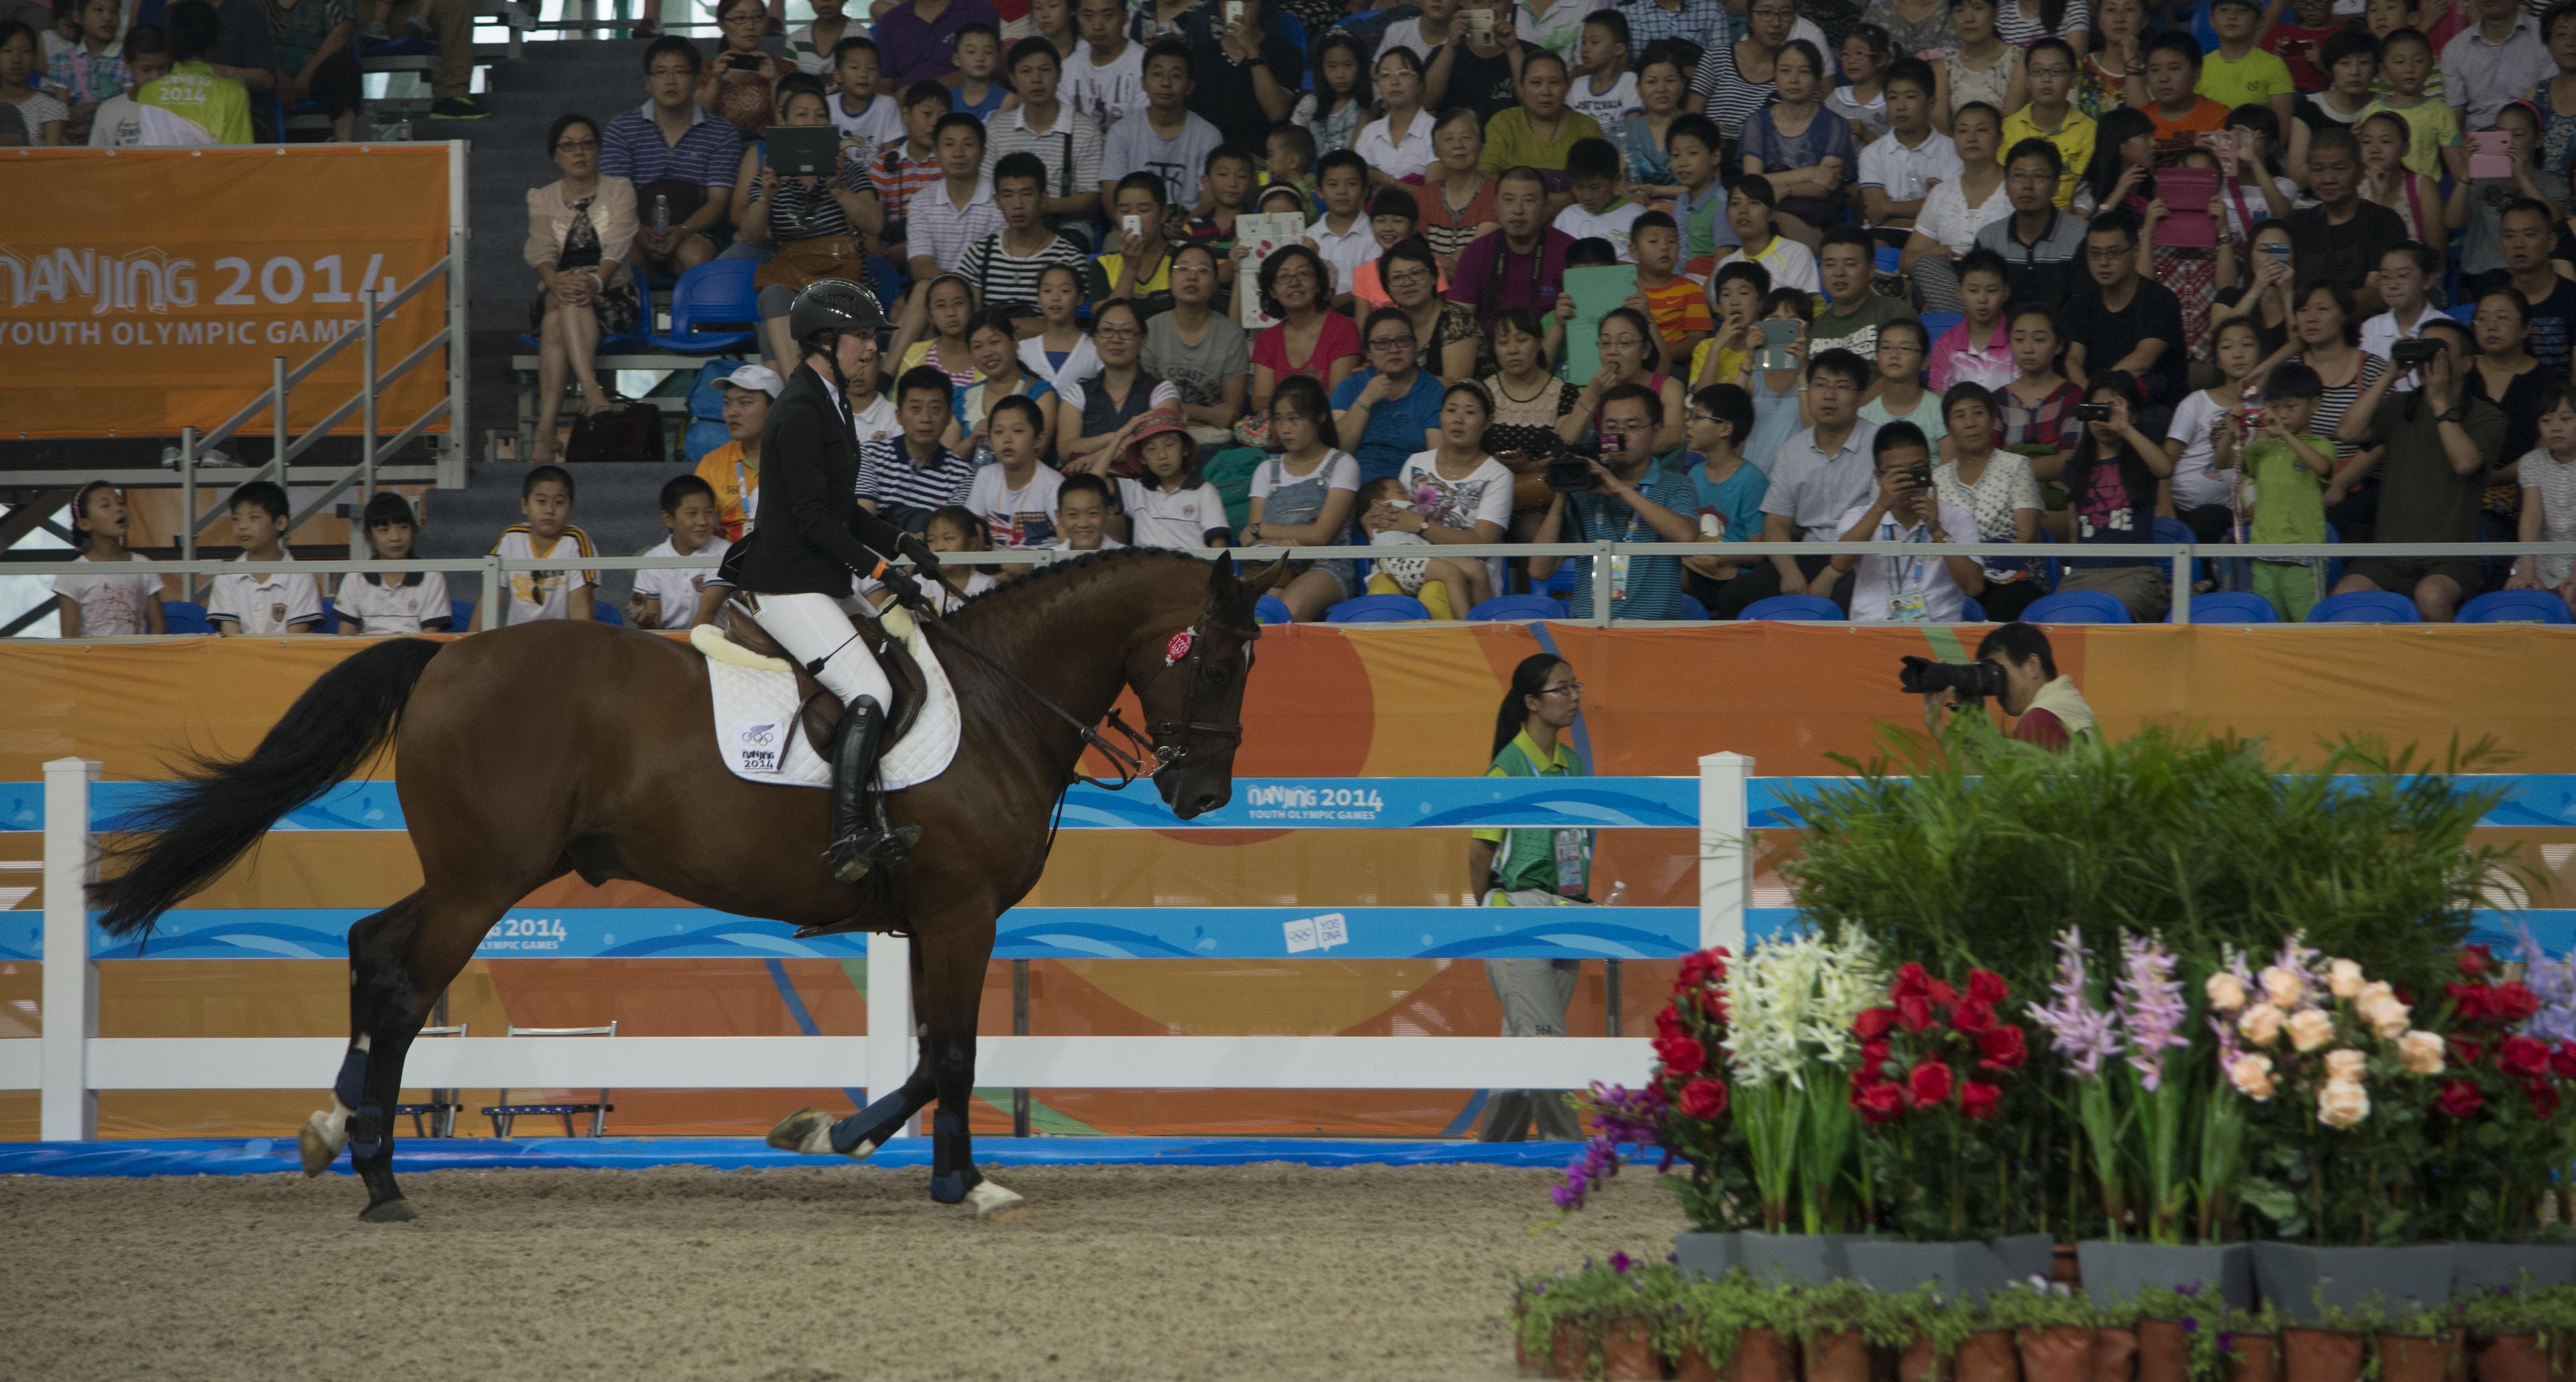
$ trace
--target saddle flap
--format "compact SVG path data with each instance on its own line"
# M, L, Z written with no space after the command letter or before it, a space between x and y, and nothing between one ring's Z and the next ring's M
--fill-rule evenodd
M723 611L723 633L715 636L752 657L772 660L795 676L801 710L801 722L810 744L827 757L844 716L844 706L760 627L751 609L738 600L728 600ZM905 640L890 635L890 623L861 612L850 617L864 644L872 651L892 688L893 704L884 708L888 719L883 742L891 743L902 738L919 714L926 699L926 679ZM692 641L706 650L693 630Z

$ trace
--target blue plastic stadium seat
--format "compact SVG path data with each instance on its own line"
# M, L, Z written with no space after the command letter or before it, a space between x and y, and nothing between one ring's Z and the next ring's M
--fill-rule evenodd
M1875 273L1880 276L1893 276L1900 272L1902 248L1883 244L1877 246L1874 251L1874 263Z
M2132 622L2126 608L2115 598L2103 592L2085 590L2061 591L2034 600L2023 612L2021 621L2034 624L2060 623L2128 624Z
M671 301L672 325L670 334L649 337L652 345L678 353L713 354L749 346L756 340L757 312L756 266L747 260L718 258L689 269L673 287Z
M1708 621L1710 616L1704 605L1693 597L1684 594L1680 597L1681 605L1681 619L1703 622Z
M1745 607L1739 617L1743 621L1773 620L1778 621L1838 621L1846 617L1831 599L1807 595L1779 595L1758 600Z
M468 631L472 626L476 602L471 600L451 599L449 603L451 611L451 631L461 633Z
M1293 622L1293 613L1284 601L1273 595L1264 594L1256 603L1256 622L1262 624L1279 624Z
M1561 620L1567 617L1565 605L1549 596L1532 594L1516 595L1506 594L1492 598L1476 606L1468 612L1467 619L1479 621Z
M595 622L624 627L625 621L617 606L611 602L594 598L592 604L592 617Z
M2329 595L2312 607L2305 622L2318 623L2421 623L2421 616L2412 599L2392 592L2373 590Z
M316 627L320 632L337 634L338 627L335 617L335 605L333 599L325 597L319 601L321 617L320 622Z
M2278 613L2266 598L2247 592L2213 592L2193 595L2190 600L2189 621L2194 624L2269 624L2279 622Z
M2457 612L2457 623L2535 623L2559 625L2576 624L2576 615L2555 592L2540 590L2504 590L2481 595L2470 600Z
M1973 597L1965 597L1962 602L1961 621L1971 623L1986 623L1991 622L1981 603Z
M1542 584L1543 591L1561 600L1570 599L1576 580L1576 563L1572 560L1562 560L1553 572Z
M170 634L197 634L210 635L216 633L206 615L205 605L196 602L165 600L162 603L166 632Z
M1936 341L1964 319L1963 313L1955 312L1928 312L1919 317L1928 336Z
M1334 605L1326 614L1327 621L1335 624L1428 621L1431 617L1429 609L1419 600L1404 595L1363 595Z
M2454 304L2444 309L2445 314L2464 325L2472 325L2477 303L2473 300Z

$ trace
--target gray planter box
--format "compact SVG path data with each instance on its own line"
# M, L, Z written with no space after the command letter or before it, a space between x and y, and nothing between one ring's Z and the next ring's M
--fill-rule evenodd
M2458 1243L2455 1285L2462 1295L2486 1291L2576 1285L2576 1246L2565 1245Z
M2257 1282L2261 1300L2287 1321L2317 1320L2319 1303L2347 1310L2371 1302L2390 1310L2411 1306L2442 1308L2452 1300L2452 1281L2460 1255L2457 1245L2441 1244L2393 1248L2321 1248L2274 1242L2253 1244Z
M1694 1275L1714 1279L1722 1277L1742 1264L1737 1243L1739 1235L1733 1232L1684 1232L1676 1235L1674 1245L1679 1267L1686 1276Z
M1988 1246L1993 1250L2008 1281L2026 1281L2034 1277L2045 1280L2051 1276L2056 1245L2052 1234L2029 1233L1988 1240Z
M2146 1289L2178 1290L2196 1286L2203 1297L2223 1301L2229 1309L2252 1310L2255 1299L2255 1268L2251 1244L2173 1245L2103 1241L2088 1241L2077 1244L2083 1284L2089 1298L2102 1303L2126 1303Z
M2004 1285L2009 1277L1999 1257L1990 1245L1980 1240L1924 1243L1868 1239L1849 1243L1844 1249L1850 1277L1882 1293L1905 1293L1929 1284L1948 1301L1976 1301Z
M1740 1262L1757 1281L1797 1285L1820 1285L1849 1276L1847 1245L1866 1239L1866 1235L1827 1234L1823 1235L1786 1234L1746 1231L1735 1236Z

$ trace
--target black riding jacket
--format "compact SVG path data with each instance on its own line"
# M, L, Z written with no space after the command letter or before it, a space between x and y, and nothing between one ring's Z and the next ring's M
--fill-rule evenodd
M748 538L728 550L719 577L740 590L773 594L820 593L842 598L852 595L852 571L870 575L895 558L902 532L857 504L858 443L846 413L835 405L832 385L809 366L799 366L788 380L763 429L759 514Z

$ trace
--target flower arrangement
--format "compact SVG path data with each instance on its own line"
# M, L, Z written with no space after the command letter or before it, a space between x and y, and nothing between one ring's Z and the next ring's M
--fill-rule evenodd
M2540 993L2523 980L2504 978L2489 946L2469 944L2457 953L2458 978L2444 984L2443 1053L2448 1059L2432 1103L2431 1133L2456 1171L2440 1185L2433 1207L2461 1236L2503 1241L2518 1239L2537 1227L2543 1202L2551 1198L2548 1171L2564 1166L2575 1116L2561 1087L2576 1077L2576 1042L2540 1034L2563 1029L2564 1008L2553 1009L2545 1022ZM2553 986L2563 980L2543 962Z
M1981 1184L1994 1159L1965 1126L1995 1120L2003 1104L2003 1080L2022 1068L2029 1057L2025 1030L2005 1016L2010 986L1993 972L1974 968L1959 985L1933 976L1919 963L1902 965L1886 989L1884 1003L1860 1012L1851 1026L1861 1057L1849 1076L1848 1105L1871 1130L1885 1190L1909 1236L1955 1240L1970 1236L1970 1185Z
M2120 940L2121 968L2106 1002L2095 990L2080 928L2069 926L2056 939L2059 967L2050 1004L2032 1007L2031 1019L2050 1033L2051 1049L2074 1079L2076 1117L2084 1132L2105 1218L2114 1239L2139 1229L2148 1241L2172 1244L2183 1240L2192 1185L2184 1157L2196 1084L2175 1052L2188 1050L2191 1007L2177 974L2179 960L2155 935L2126 935ZM2138 1203L2129 1199L2132 1184L2143 1193Z
M1758 943L1734 976L1729 1001L1734 1103L1766 1231L1787 1231L1794 1208L1808 1233L1835 1231L1846 1225L1852 1200L1846 1193L1857 1140L1857 1117L1843 1091L1845 1072L1863 1057L1852 1025L1886 982L1875 944L1860 926L1845 924L1830 941L1815 934Z

